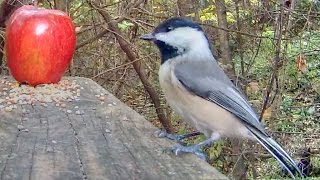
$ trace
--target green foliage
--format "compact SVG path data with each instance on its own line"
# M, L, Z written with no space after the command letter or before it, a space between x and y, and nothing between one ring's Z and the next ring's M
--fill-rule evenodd
M214 5L211 5L206 8L200 11L200 19L202 22L207 21L212 21L216 23L217 23L216 9Z
M91 8L89 6L85 6L83 2L81 1L74 1L71 5L70 9L69 10L73 20L75 24L81 24L87 20L93 18L92 13L90 13Z
M200 9L199 16L200 21L204 22L207 21L214 22L212 23L217 24L217 12L215 5L210 5L205 8L201 10ZM226 1L226 6L228 6L229 7L227 13L226 11L227 17L227 21L230 25L231 24L236 22L236 14L235 14L233 1ZM251 13L250 10L246 10L240 9L239 12L241 18L248 17L252 14ZM193 17L195 16L194 12L193 14L191 14L189 15Z
M126 21L122 21L121 23L118 23L118 26L121 31L123 31L127 30L131 27L135 25L134 24L130 22Z
M303 106L303 104L295 102L293 98L289 96L285 96L282 103L280 107L282 114L283 112L283 117L288 117L277 122L277 130L284 131L288 131L305 132L312 131L313 128L317 128L317 121L314 116L315 111L315 107L313 105L309 106Z
M187 128L183 126L182 126L180 127L179 128L177 134L186 134L187 132Z
M219 140L215 142L213 146L209 148L208 153L209 159L212 159L218 157L222 152L224 144L224 141L223 140Z

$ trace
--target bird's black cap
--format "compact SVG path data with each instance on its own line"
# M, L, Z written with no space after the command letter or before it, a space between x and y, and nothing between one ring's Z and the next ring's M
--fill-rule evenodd
M155 28L154 33L167 32L168 32L176 28L183 27L189 27L202 31L202 30L201 26L197 23L189 19L182 17L173 17L175 18L171 18L164 21Z
M203 31L200 25L197 23L189 19L182 17L173 17L175 18L171 18L164 21L156 27L152 33L146 34L141 36L140 38L144 40L148 40L151 41L155 39L154 34L164 32L168 32L175 29L175 28L184 27L190 27L198 30Z

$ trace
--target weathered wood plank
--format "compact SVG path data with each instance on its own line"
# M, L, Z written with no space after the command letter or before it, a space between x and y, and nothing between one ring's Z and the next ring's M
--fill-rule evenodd
M79 97L75 100L66 103L66 107L57 106L53 103L42 104L37 103L21 105L17 104L17 108L11 111L1 106L7 106L5 101L0 103L0 179L98 179L223 179L227 179L208 164L192 155L176 156L169 154L163 153L163 149L175 143L167 140L154 137L154 133L157 129L153 125L90 79L82 78L64 78L70 81L74 81L83 88ZM4 99L9 94L3 95L3 88L8 86L0 83L0 99ZM95 97L103 93L105 100Z

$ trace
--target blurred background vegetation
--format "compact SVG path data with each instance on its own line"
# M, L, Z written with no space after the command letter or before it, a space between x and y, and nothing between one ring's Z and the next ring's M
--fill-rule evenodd
M180 133L194 131L171 111L164 99L159 86L157 73L160 61L158 51L152 44L139 40L139 36L152 30L160 22L170 17L177 16L186 16L199 22L208 34L209 38L213 44L213 52L229 76L248 96L250 101L257 111L263 118L262 122L268 127L268 131L298 160L305 156L307 164L312 164L313 168L309 175L309 179L320 179L320 73L320 2L315 0L207 0L48 0L37 1L41 7L63 10L71 16L76 26L77 36L77 46L73 61L66 75L88 77L97 82L158 127L164 127L169 131ZM212 147L205 149L210 158L210 163L224 173L235 179L282 179L279 164L260 146L252 143L235 140L221 140ZM3 54L3 50L5 30L5 22L13 11L20 6L32 2L25 0L2 0L0 10L0 72L3 76L9 74ZM194 143L205 139L202 135L187 142Z

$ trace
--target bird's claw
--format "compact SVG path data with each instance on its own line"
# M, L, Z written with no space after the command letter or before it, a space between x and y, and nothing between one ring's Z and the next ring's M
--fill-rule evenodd
M176 155L178 155L184 153L192 153L199 157L201 159L205 161L207 161L207 159L206 155L202 152L200 151L200 147L196 145L190 146L184 146L180 144L177 144L173 146L173 147L165 149L166 152L170 151L171 152L175 154Z
M164 130L158 130L157 132L156 130L157 137L160 138L164 138L168 136L168 133Z

